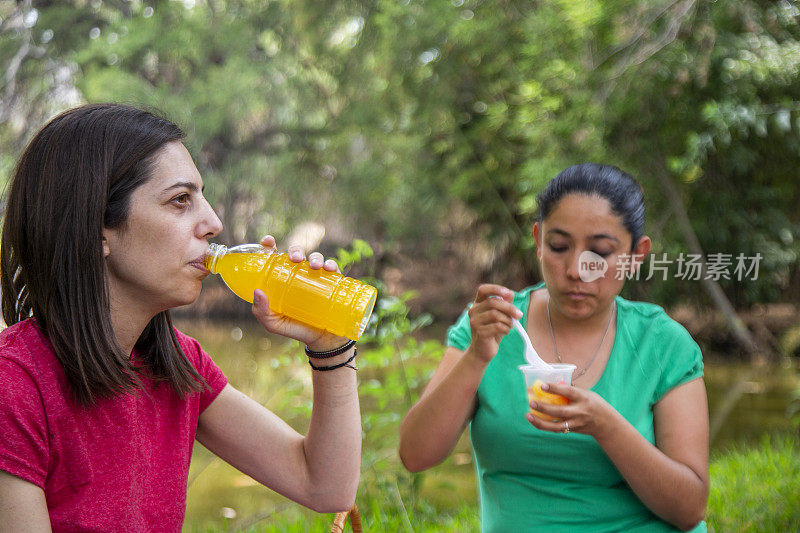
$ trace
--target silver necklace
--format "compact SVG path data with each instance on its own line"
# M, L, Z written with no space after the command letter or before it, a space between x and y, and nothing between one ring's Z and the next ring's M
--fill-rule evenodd
M615 303L608 323L603 336L597 348L587 364L582 369L578 369L576 373L574 374L573 379L577 379L583 376L588 370L597 356L606 338L615 314L616 308L616 303ZM548 325L556 357L559 363L563 363L562 359L558 351L551 321L550 308L550 298L548 294L547 307L547 311Z

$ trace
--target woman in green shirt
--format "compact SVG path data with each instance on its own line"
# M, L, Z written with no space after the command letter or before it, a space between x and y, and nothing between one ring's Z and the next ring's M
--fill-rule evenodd
M625 300L619 296L627 273L634 272L651 249L650 239L643 235L644 205L640 186L628 175L612 166L585 164L572 166L553 179L539 196L539 219L532 228L544 283L516 293L500 285L480 285L475 300L448 333L448 349L422 396L405 417L401 429L400 456L409 471L425 470L445 460L468 424L477 463L483 531L528 531L543 527L550 531L703 531L708 487L708 416L700 350L687 332L658 306ZM549 391L569 398L569 405L528 404L523 377L517 367L525 362L522 338L511 330L513 317L522 321L539 355L549 363L563 362L577 365L572 385L550 385ZM608 263L604 276L580 268L588 256ZM544 421L527 413L531 407L560 421Z

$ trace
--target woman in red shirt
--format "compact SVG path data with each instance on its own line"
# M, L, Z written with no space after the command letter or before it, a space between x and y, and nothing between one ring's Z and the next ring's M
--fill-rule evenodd
M195 439L238 469L279 493L322 513L348 509L354 501L359 476L361 429L354 367L337 365L353 357L356 350L346 339L308 328L270 312L265 294L256 290L252 312L266 330L304 342L314 367L337 367L329 371L313 371L314 404L307 436L300 435L267 409L233 388L197 342L172 328L169 309L194 302L208 273L202 264L209 240L221 232L222 224L202 194L203 183L175 124L145 111L121 105L103 104L75 108L53 119L32 140L19 161L10 188L2 238L2 311L7 327L0 339L0 530L19 531L178 531L182 524L191 451ZM312 268L338 269L335 263L314 252L308 257ZM301 249L289 249L294 262L305 259ZM261 245L275 246L274 238L264 237ZM342 352L332 357L313 358L335 350Z

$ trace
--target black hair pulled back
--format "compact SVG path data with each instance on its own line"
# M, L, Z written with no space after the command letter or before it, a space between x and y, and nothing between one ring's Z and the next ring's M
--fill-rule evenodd
M537 204L539 208L539 223L544 221L563 197L569 194L582 194L601 197L608 201L613 212L621 218L624 226L632 237L632 248L644 234L645 211L644 196L641 186L632 176L614 166L592 163L583 163L571 166L564 170L549 182L545 188L537 197Z

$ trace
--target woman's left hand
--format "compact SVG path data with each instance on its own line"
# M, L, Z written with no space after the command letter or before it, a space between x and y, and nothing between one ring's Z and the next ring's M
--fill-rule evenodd
M303 342L313 351L325 351L337 348L348 342L346 338L337 336L325 331L311 327L274 312L268 306L268 300L263 291L257 289L254 293L254 299L252 309L253 314L267 331ZM308 257L308 262L311 269L322 269L332 272L339 272L338 264L332 259L325 260L323 255L318 252L312 252ZM296 263L302 262L306 257L303 249L297 246L291 246L288 250L289 259ZM267 248L276 249L276 241L273 236L267 235L261 239L260 244Z
M591 391L563 384L543 384L541 390L566 397L570 404L559 406L537 401L530 403L531 408L549 417L559 419L559 421L542 420L529 412L526 416L528 420L532 425L541 430L559 433L576 432L590 435L596 438L609 428L614 410L602 397Z

